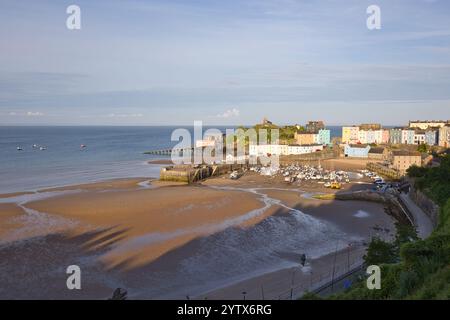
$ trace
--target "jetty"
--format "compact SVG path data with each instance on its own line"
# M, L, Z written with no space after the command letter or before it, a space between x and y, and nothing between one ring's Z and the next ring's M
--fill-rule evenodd
M160 181L167 181L184 182L189 184L209 178L209 177L218 176L230 173L234 171L238 171L243 170L248 168L248 164L216 164L212 165L177 165L165 167L161 168L160 175Z
M144 154L153 155L170 155L175 154L182 155L187 152L189 152L193 153L195 150L196 149L192 147L190 148L184 148L168 149L164 149L145 151Z

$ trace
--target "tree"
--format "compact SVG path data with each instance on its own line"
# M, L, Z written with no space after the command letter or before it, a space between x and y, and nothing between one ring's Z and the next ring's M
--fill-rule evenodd
M400 248L403 244L413 242L418 240L417 232L414 226L397 223L396 224L396 228L397 230L395 239L394 244L395 253L398 257L400 254Z
M417 149L417 151L421 152L422 153L426 153L428 150L427 145L425 144L420 144Z
M407 175L410 177L422 177L426 174L427 170L426 168L417 166L418 165L411 165L407 170Z
M392 263L396 261L397 257L395 253L395 249L394 245L384 241L378 238L374 238L370 243L368 248L367 253L363 258L366 265L377 265L387 263Z

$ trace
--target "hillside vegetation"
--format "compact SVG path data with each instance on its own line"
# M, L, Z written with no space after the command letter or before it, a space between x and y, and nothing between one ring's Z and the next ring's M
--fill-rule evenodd
M416 179L416 186L440 206L439 224L430 237L424 240L418 240L406 229L399 228L396 241L392 244L385 243L378 239L374 239L369 246L365 259L367 264L378 264L381 268L381 290L368 290L364 280L345 292L331 297L333 299L450 299L450 156L443 156L440 167L430 168L422 168L414 167L409 169L408 175Z

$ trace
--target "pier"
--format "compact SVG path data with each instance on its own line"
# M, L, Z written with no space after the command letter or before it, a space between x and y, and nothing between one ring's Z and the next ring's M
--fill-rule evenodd
M161 168L160 175L160 181L172 181L179 182L192 183L206 179L210 177L223 175L232 172L236 170L242 170L247 168L249 166L246 164L218 164L214 165L200 165L196 166L190 165L177 165Z
M144 154L153 155L171 155L175 153L176 154L182 155L183 154L186 152L191 152L191 153L195 151L195 148L191 147L192 148L185 148L169 149L165 149L155 150L145 151Z

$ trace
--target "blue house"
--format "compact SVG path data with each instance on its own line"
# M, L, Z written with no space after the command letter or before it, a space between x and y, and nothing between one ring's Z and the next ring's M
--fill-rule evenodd
M370 147L369 145L351 145L347 144L344 148L344 156L347 157L364 158L368 158Z
M402 142L402 128L393 128L389 130L390 137L389 142L392 144L401 144Z
M330 145L331 143L331 134L330 130L326 129L320 129L317 134L317 143L323 145Z
M429 130L425 131L425 143L428 145L437 145L438 143L438 131L434 130Z

